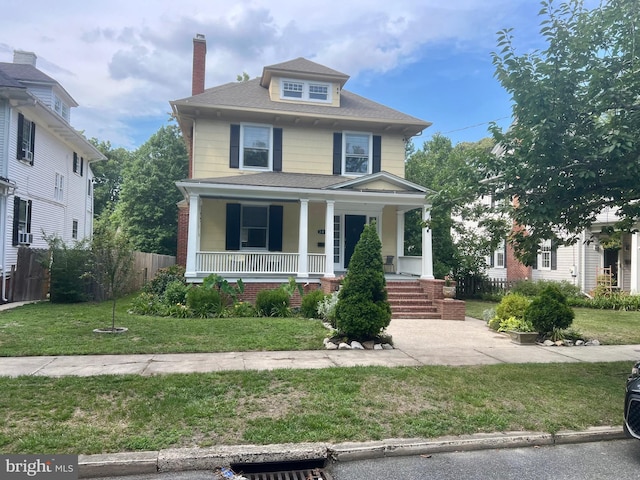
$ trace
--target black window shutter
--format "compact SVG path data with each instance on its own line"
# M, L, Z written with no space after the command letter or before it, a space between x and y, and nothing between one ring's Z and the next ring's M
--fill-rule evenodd
M23 126L24 122L24 118L23 114L19 113L18 118L18 123L17 146L17 150L16 159L21 160L26 157L26 153L23 148L23 140L24 130Z
M273 171L278 172L282 172L282 135L283 133L282 128L273 128Z
M503 260L503 264L504 268L507 268L507 242L505 239L504 245Z
M30 142L32 156L31 157L30 165L32 165L33 167L35 155L35 134L36 126L34 122L31 122L31 144Z
M271 205L269 208L269 241L268 250L282 252L283 222L283 207L280 205Z
M84 161L83 157L80 157L80 176L83 176L83 169Z
M77 173L78 169L78 156L76 152L73 152L73 172L76 173Z
M19 225L20 203L20 197L16 196L14 198L13 225L12 236L12 245L17 247L18 243L18 231Z
M31 234L31 229L32 209L32 200L28 200L27 203L27 212L26 227L26 231Z
M240 241L241 204L232 204L230 203L226 205L226 250L240 250Z
M552 242L551 247L551 251L550 255L551 259L551 270L557 270L557 244L554 242Z
M373 156L372 173L377 173L381 171L381 136L377 135L373 135Z
M239 168L240 145L240 125L232 124L230 127L230 147L229 168Z
M538 269L538 258L539 252L536 252L536 254L533 259L532 269Z
M342 155L342 134L338 132L333 134L333 175L341 175Z
M490 256L489 257L489 267L492 268L495 266L495 262L494 260L495 256L495 252L492 252Z

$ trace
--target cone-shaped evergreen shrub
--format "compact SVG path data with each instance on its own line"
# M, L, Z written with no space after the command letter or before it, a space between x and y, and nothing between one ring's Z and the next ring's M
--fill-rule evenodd
M568 328L574 320L574 311L568 306L566 296L556 287L551 285L546 287L541 291L540 295L534 298L525 311L524 319L532 323L535 330L542 334L546 335L551 333L556 329L563 330Z
M373 338L380 334L389 324L391 317L391 310L387 295L381 251L381 243L376 231L375 224L365 226L349 263L348 270L338 297L338 303L336 307L336 326L339 333L351 339L364 340Z

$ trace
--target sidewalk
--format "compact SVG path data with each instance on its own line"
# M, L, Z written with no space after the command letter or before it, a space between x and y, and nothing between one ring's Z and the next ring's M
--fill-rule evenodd
M393 337L395 350L338 350L206 353L182 354L93 355L65 356L0 357L0 376L14 376L26 375L59 377L64 376L89 376L107 374L129 374L150 375L174 373L207 372L230 370L267 370L283 368L314 369L334 367L377 366L397 367L402 366L449 365L454 366L511 363L595 362L624 361L632 362L640 359L640 345L560 347L548 347L536 345L526 346L514 344L504 335L489 330L483 321L468 317L465 322L436 320L394 319L387 330Z

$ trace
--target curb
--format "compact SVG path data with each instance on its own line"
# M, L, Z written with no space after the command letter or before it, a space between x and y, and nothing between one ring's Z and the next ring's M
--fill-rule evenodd
M337 444L315 443L223 446L208 448L168 449L159 451L88 455L79 455L79 478L90 478L161 473L194 470L212 470L218 467L227 467L231 464L246 463L286 462L323 459L340 462L389 457L419 455L450 452L560 445L627 439L621 427L593 427L583 431L564 431L554 434L534 432L512 432L445 437L430 440L420 439L393 439L360 443L348 442Z

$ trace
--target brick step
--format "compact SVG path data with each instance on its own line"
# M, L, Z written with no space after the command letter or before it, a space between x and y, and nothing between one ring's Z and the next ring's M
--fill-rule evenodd
M437 307L433 306L413 305L405 305L401 306L395 305L391 305L392 312L399 312L404 311L409 312L413 311L424 312L433 312L437 311Z
M392 319L441 319L441 314L438 312L400 312L398 313L392 312Z

